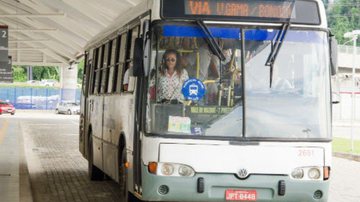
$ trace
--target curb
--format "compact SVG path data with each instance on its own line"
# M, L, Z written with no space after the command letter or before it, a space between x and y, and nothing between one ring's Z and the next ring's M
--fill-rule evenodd
M342 158L346 159L360 162L360 155L352 154L348 153L334 152L333 151L333 156L336 157Z
M19 171L20 178L19 182L20 190L20 201L23 202L33 202L32 190L30 177L25 151L25 147L23 133L21 124L20 123L20 128L21 134L19 134L19 150L20 154Z

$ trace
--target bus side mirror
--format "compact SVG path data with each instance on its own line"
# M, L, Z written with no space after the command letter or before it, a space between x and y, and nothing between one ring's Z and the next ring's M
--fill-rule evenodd
M331 75L336 75L338 70L338 54L337 45L338 47L337 41L334 36L335 35L330 35L329 41L330 51L330 61L331 71Z
M140 77L144 76L144 72L143 57L144 53L143 46L143 39L141 38L137 38L136 37L134 46L133 63L133 76L136 77Z

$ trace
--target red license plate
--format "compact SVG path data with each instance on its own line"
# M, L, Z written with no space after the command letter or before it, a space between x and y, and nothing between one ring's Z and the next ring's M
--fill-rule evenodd
M232 190L228 189L230 190L226 190L225 196L227 201L256 201L257 199L257 195L256 190Z

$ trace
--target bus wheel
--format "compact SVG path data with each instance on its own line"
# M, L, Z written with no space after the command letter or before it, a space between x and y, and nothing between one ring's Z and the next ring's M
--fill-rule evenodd
M119 158L119 181L121 193L122 201L130 202L129 198L129 194L127 184L127 179L128 175L127 173L127 169L126 162L127 164L126 155L126 146L122 146L122 149L120 149Z
M98 168L94 165L93 164L93 149L92 132L89 136L89 142L88 149L89 153L88 160L88 170L89 178L90 180L99 181L104 179L104 173Z

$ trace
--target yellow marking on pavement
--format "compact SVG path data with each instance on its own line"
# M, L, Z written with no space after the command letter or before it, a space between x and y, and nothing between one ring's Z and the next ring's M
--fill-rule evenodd
M2 127L0 129L0 144L2 144L3 140L4 139L7 132L7 131L9 124L7 120L5 120L4 122L3 120Z

